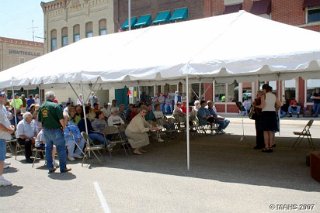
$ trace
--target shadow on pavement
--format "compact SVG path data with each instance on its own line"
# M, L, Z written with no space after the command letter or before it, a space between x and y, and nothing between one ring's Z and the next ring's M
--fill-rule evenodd
M73 174L69 172L65 173L60 173L56 171L56 173L52 173L47 176L52 179L65 181L70 180L72 180L76 178L76 175Z
M18 186L12 185L14 186L10 186L0 187L0 197L7 197L12 196L18 193L20 189L21 190L23 188L22 186Z
M199 178L215 180L225 182L266 186L306 191L313 191L320 192L320 184L311 178L310 173L310 167L306 167L306 154L311 151L308 146L301 145L298 149L292 149L291 146L295 138L276 138L277 146L273 153L262 153L261 150L254 150L255 141L255 137L251 136L245 136L244 141L240 142L241 136L237 135L226 135L196 136L192 136L190 142L191 156L190 167L190 171L187 170L186 153L186 143L183 137L178 140L161 143L154 142L148 147L149 152L143 155L131 155L127 157L119 153L104 165L108 167L140 171Z
M8 168L3 170L3 173L14 173L18 172L18 169L14 167L9 166L11 167Z

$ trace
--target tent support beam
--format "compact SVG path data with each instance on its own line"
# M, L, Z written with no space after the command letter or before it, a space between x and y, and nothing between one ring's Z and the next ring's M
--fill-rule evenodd
M190 168L190 136L189 127L190 129L189 122L189 78L187 74L186 79L186 110L186 130L187 152L187 169L189 172Z

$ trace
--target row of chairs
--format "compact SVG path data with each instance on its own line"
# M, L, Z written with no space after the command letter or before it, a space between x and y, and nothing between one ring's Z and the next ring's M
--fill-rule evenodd
M184 7L185 8L179 8L174 10L172 14L171 14L170 10L162 11L157 14L154 20L152 20L152 18L151 14L147 14L139 17L140 18L135 17L131 17L130 21L130 25L132 29L146 27L152 25L156 25L163 24L171 22L175 22L187 19L188 17L188 8ZM126 31L129 27L129 22L127 18L126 21L121 25L121 29Z

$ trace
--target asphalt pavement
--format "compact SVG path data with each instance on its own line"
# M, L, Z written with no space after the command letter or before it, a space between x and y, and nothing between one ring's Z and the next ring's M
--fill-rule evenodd
M227 115L231 121L225 135L205 135L191 134L191 152L190 171L186 167L186 145L185 134L176 134L175 139L167 139L165 143L152 142L147 148L149 152L140 156L131 154L126 156L122 150L115 151L111 158L105 153L102 165L91 159L92 167L88 168L87 164L82 167L79 160L68 164L72 169L71 173L60 174L57 170L55 174L48 174L43 160L37 161L34 168L23 161L24 156L18 156L17 160L9 155L7 160L11 163L11 167L5 170L4 176L14 183L11 187L0 187L0 212L8 213L15 212L120 212L153 212L191 212L284 212L320 212L320 184L310 177L310 168L306 166L306 156L311 150L307 143L303 142L297 149L290 148L296 138L291 132L303 129L309 118L287 118L281 120L281 131L276 136L277 146L273 153L265 153L252 149L255 142L254 121L237 116ZM320 122L317 118L312 128L311 132L318 150L320 146ZM244 140L240 141L244 130Z

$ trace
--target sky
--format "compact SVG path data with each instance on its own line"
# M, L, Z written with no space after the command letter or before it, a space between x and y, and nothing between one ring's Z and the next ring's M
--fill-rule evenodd
M0 0L0 37L4 37L11 38L33 41L33 30L34 32L34 41L43 42L43 13L42 9L40 5L41 2L49 2L53 0Z

